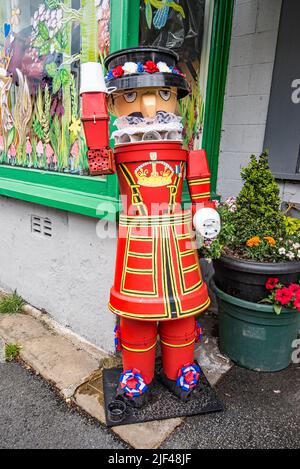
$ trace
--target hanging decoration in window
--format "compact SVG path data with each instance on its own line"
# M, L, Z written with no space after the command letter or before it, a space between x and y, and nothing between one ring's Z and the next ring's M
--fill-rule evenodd
M163 28L166 24L169 17L170 9L174 9L176 11L185 19L185 15L184 10L180 5L173 1L163 0L144 0L145 6L145 13L148 27L150 30L153 24L154 29L159 29ZM157 10L153 16L153 9Z

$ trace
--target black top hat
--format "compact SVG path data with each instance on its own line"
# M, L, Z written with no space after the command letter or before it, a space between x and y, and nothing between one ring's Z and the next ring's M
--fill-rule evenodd
M189 94L189 86L184 75L180 71L177 67L179 57L176 53L165 48L141 47L121 50L108 56L105 61L105 65L108 71L106 78L106 83L108 88L115 88L118 90L123 90L150 87L176 87L178 90L178 100ZM129 63L128 70L123 69L124 65Z

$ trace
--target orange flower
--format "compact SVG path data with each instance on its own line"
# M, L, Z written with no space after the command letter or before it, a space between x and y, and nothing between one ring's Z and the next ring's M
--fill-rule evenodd
M255 237L254 237L247 241L246 245L248 246L246 247L256 247L260 245L261 243L261 239L257 236Z
M276 246L276 240L272 237L268 236L264 238L268 243L269 245L273 247Z

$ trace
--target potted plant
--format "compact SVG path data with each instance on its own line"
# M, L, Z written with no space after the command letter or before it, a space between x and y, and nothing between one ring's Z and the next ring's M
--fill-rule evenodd
M277 278L269 278L266 284L266 288L269 292L269 296L261 301L264 303L273 305L274 312L279 316L282 312L283 308L300 312L300 281L296 284L291 284L288 286L281 284Z
M220 351L242 366L252 369L266 371L278 371L287 367L291 360L293 342L297 337L300 326L300 315L294 303L298 306L298 297L291 297L289 302L280 304L274 296L272 305L260 303L268 296L266 285L270 287L271 278L275 278L279 291L285 285L298 284L300 276L300 250L299 223L291 223L280 209L281 203L279 195L279 188L269 168L267 152L258 157L252 155L250 163L241 173L245 185L237 199L231 198L218 207L222 222L222 228L219 238L211 242L205 242L202 248L202 255L207 259L212 259L215 271L214 282L219 305ZM278 313L280 308L280 315L275 313L274 306ZM272 295L276 295L277 286ZM273 299L268 298L269 303Z
M229 295L215 287L215 292L218 298L219 310L219 339L220 351L240 366L256 371L273 372L283 370L289 366L300 327L300 295L292 299L291 294L286 292L280 293L277 299L274 298L273 304L252 303ZM284 290L295 287L294 283L288 287L283 287ZM272 302L269 297L267 302Z
M231 198L218 208L223 222L220 237L211 243L206 243L202 249L204 257L213 259L215 274L214 279L217 287L228 294L247 301L260 302L265 296L265 283L269 277L277 277L282 284L296 283L300 275L300 231L298 222L292 223L290 218L285 217L280 209L281 203L279 195L280 190L269 168L267 152L263 154L258 158L253 155L247 168L243 169L241 175L244 181L244 186L237 199Z

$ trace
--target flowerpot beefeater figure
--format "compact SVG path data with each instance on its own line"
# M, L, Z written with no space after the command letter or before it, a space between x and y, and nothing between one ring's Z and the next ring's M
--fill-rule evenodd
M109 310L120 317L120 327L117 331L117 341L122 351L124 373L120 378L118 393L128 399L132 405L139 407L147 401L154 376L156 345L160 336L163 368L160 374L161 381L180 399L187 399L201 378L200 366L194 361L194 347L199 331L194 317L208 308L210 301L206 285L202 278L192 225L205 237L211 239L219 235L220 221L214 203L210 201L210 174L205 151L185 151L182 146L182 129L181 118L176 114L177 102L188 94L189 88L185 76L177 69L178 55L166 49L141 48L122 50L106 58L107 75L104 82L100 64L84 64L82 68L82 79L83 121L89 149L88 154L91 174L106 174L117 170L124 212L120 215L118 246L115 279L110 296ZM107 103L111 113L116 116L115 147L114 153L109 148L107 130ZM189 186L192 203L192 210L182 211L181 204L183 183L185 176Z

